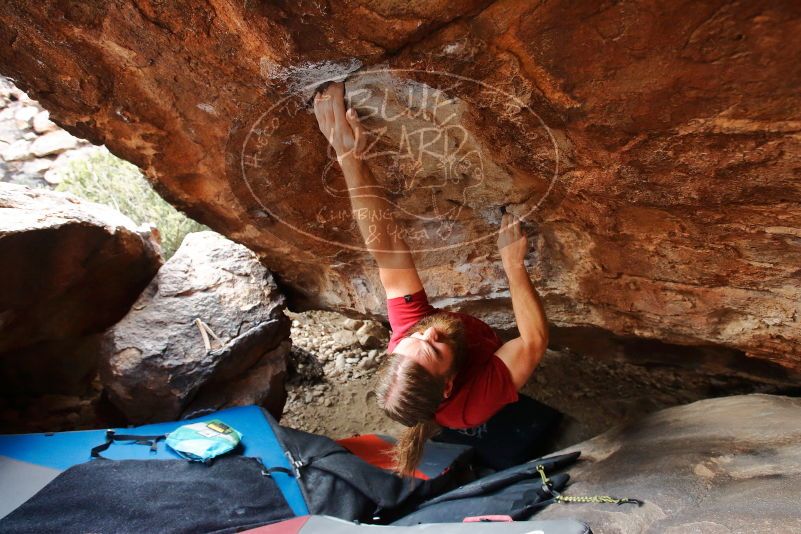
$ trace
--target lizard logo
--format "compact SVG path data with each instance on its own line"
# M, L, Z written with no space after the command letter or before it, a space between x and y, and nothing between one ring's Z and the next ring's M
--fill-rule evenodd
M480 202L487 191L502 205L520 199L518 213L521 219L538 210L559 177L559 150L554 135L525 99L481 81L439 71L382 68L347 72L345 101L356 110L368 136L364 157L400 223L390 229L416 252L455 248L496 235L500 214ZM331 199L312 208L306 205L290 209L281 205L294 192L289 184L263 172L267 162L303 157L287 148L304 143L290 126L300 113L308 112L304 104L321 84L342 79L341 75L304 84L263 113L250 128L241 149L239 167L248 190L266 213L289 229L325 243L353 250L365 250L371 239L347 238L356 234L356 218L392 218L390 214L351 211L348 196L363 193L347 190L333 150L330 145L320 175L320 189ZM522 165L537 179L536 194L501 191L498 184L509 182L510 169ZM505 155L486 146L500 137L513 139ZM480 123L483 114L490 113L497 122L488 134ZM461 224L477 218L485 224ZM374 188L362 194L377 194ZM294 170L299 165L287 164Z

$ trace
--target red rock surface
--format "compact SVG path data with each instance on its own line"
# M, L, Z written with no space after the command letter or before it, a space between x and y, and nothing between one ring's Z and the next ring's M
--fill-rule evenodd
M257 251L298 304L381 314L383 304L374 264L348 245L358 245L336 177L323 171L329 161L313 116L303 109L302 85L362 66L360 73L382 66L403 71L355 76L347 86L362 116L384 101L389 114L364 120L376 134L374 169L394 194L407 226L430 237L413 242L414 248L438 250L417 255L430 295L439 302L477 310L501 326L510 319L505 283L491 235L500 205L508 205L538 231L532 272L543 292L551 321L560 325L597 326L618 335L646 337L679 344L724 345L801 372L801 268L801 119L801 40L801 6L796 2L642 2L634 3L487 1L410 3L397 0L346 2L139 2L126 3L7 2L0 6L0 69L51 111L51 118L72 133L107 145L113 152L141 166L165 198L209 226ZM418 158L422 139L451 132L450 146ZM425 83L454 101L440 108L420 103ZM407 107L402 100L409 87L417 100ZM443 218L455 218L450 235ZM420 220L433 212L440 220Z

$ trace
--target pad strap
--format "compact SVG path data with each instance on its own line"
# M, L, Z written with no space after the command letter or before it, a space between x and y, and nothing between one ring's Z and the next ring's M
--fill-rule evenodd
M100 453L107 450L115 441L132 441L137 444L150 445L150 453L157 453L157 442L166 438L166 434L154 435L136 435L118 434L112 429L108 429L105 436L106 442L91 449L91 458L99 458L106 459Z

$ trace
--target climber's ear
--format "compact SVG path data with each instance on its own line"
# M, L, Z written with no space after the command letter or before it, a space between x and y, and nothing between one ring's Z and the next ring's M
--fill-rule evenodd
M454 380L454 376L452 375L446 380L445 387L443 393L443 398L445 399L449 398L453 390Z

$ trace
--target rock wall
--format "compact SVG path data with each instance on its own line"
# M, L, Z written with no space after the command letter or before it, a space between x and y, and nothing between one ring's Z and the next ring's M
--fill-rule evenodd
M97 355L95 335L122 318L162 264L160 249L149 228L138 228L131 220L109 207L82 200L72 195L30 188L14 184L0 183L0 325L0 378L4 385L3 395L55 393L81 393L96 373Z
M706 400L657 412L633 424L623 425L568 449L583 452L578 465L569 469L571 483L563 493L570 496L603 495L636 498L645 502L642 506L598 504L554 504L537 514L536 519L572 518L585 522L598 534L659 532L669 534L694 532L708 534L739 532L799 532L801 524L797 503L801 497L801 428L797 423L801 410L801 399L767 395L747 395Z
M492 236L502 204L525 219L536 235L531 267L554 325L598 328L615 336L653 338L672 344L719 345L777 364L796 377L801 370L801 203L800 108L801 5L790 0L743 2L533 3L525 1L270 3L225 1L155 3L141 0L127 3L4 3L0 8L0 70L41 102L57 124L141 166L164 197L207 225L258 252L296 305L381 314L384 303L374 264L361 252L341 182L305 102L316 83L349 74L348 95L372 132L371 164L396 205L434 302L475 311L502 327L510 325L511 311Z

